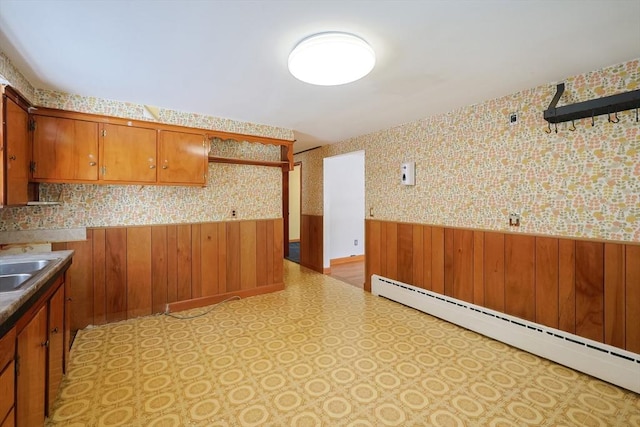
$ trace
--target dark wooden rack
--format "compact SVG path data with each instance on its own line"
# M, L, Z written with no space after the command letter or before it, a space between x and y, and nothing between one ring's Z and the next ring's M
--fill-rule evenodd
M547 110L544 111L544 119L550 123L558 123L570 121L607 114L608 115L627 110L640 108L640 90L636 90L582 102L560 107L556 107L559 100L565 89L564 83L557 84L557 91Z

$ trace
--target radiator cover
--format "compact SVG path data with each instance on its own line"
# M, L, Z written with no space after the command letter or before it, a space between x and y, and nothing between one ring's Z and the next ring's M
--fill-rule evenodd
M372 295L381 296L510 345L640 394L640 355L562 331L459 300L377 275L372 275Z

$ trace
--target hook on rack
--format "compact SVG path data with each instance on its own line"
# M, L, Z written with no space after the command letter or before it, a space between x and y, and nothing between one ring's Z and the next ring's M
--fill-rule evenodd
M548 128L546 131L545 129L545 133L550 134L552 131L551 126L551 122L548 122Z
M638 119L638 108L636 108L636 122L640 121Z
M612 114L608 113L608 122L611 123L619 123L620 121L620 120L616 111L614 114L615 119L611 119L611 115Z
M592 116L591 125L593 128L595 125L595 117L594 112L592 112Z
M571 120L572 125L573 126L569 127L569 130L573 132L574 131L576 130L575 123L573 119L572 122Z
M557 123L554 124L555 131L556 135L558 132L558 128Z

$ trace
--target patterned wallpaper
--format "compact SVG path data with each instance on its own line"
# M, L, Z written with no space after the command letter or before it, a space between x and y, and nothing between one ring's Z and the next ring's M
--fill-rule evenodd
M366 209L373 208L376 219L562 236L640 242L640 129L635 110L618 113L619 124L608 123L607 116L595 117L595 126L591 126L591 118L576 121L574 132L570 123L558 124L558 132L546 133L547 124L542 115L555 93L555 84L550 84L356 138L295 156L295 161L303 161L303 214L322 215L322 158L365 149ZM559 106L640 88L640 60L636 59L599 70L565 79L566 89ZM400 186L400 164L406 161L416 161L416 187ZM517 229L508 227L509 212L521 213L522 225ZM509 124L509 115L515 111L518 115L517 124Z
M9 208L0 209L0 231L14 230L137 225L205 222L231 220L231 210L237 210L237 219L264 219L281 217L281 170L277 168L210 163L209 168L208 185L203 187L123 185L61 184L41 184L41 200L56 200L60 197L63 204L56 206Z
M139 104L71 94L43 89L36 89L36 104L43 107L54 108L80 112L107 115L138 120L154 121L144 116L144 105ZM236 133L290 140L294 139L293 130L271 126L250 123L192 113L159 108L158 122L169 124Z
M12 87L16 89L31 102L32 102L36 99L35 90L33 86L14 65L2 50L0 50L0 79L3 79L10 83Z

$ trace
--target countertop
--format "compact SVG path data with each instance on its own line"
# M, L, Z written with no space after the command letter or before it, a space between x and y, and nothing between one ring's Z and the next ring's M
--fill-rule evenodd
M52 279L69 267L74 251L70 250L57 251L15 255L0 255L0 263L23 261L39 260L45 259L53 261L32 277L33 283L28 285L22 290L0 293L0 336L10 329L21 314L26 308L25 305L34 303L43 288L50 284Z

